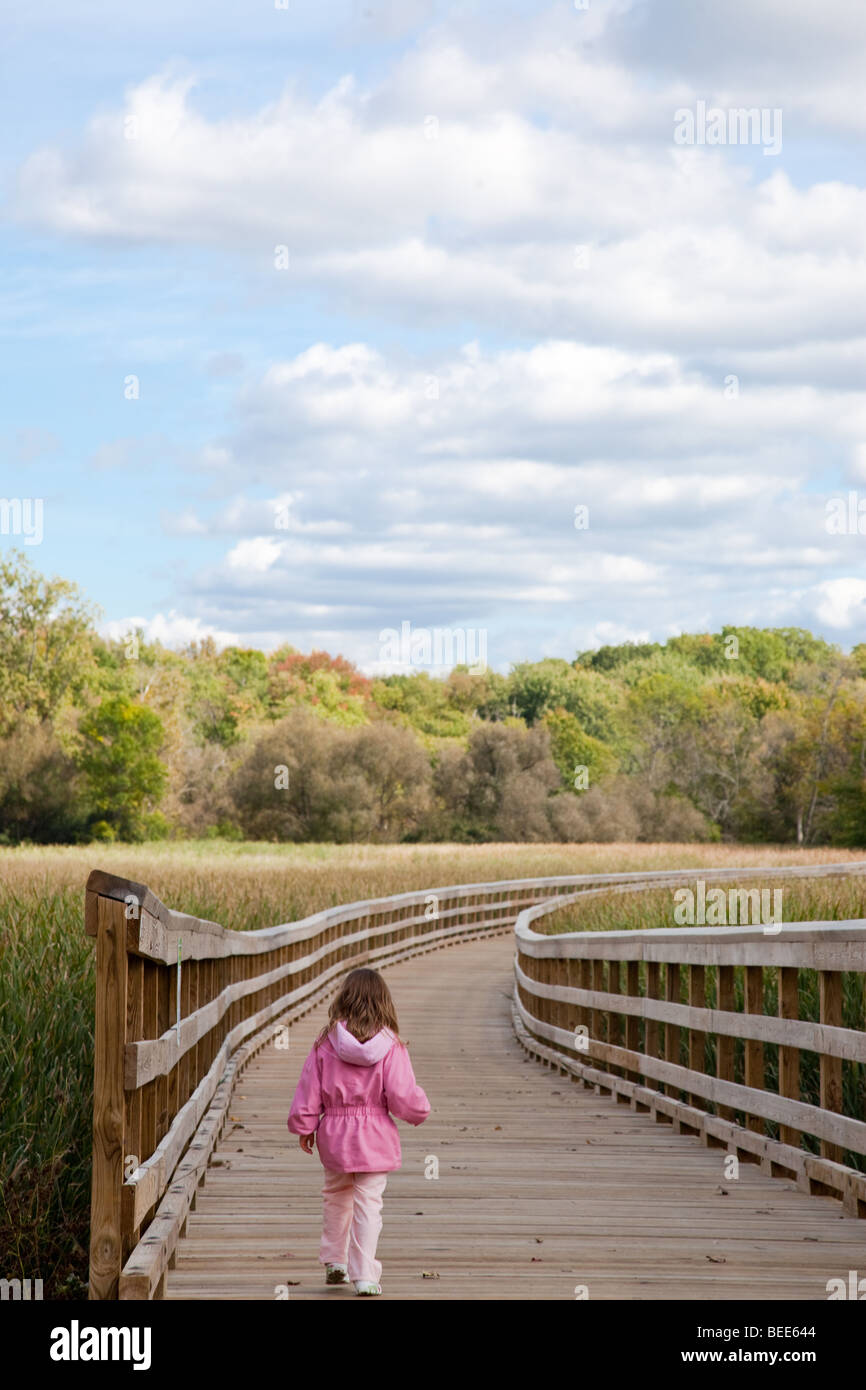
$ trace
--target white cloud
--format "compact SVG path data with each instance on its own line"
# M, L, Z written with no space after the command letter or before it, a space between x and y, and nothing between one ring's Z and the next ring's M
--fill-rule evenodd
M650 83L615 53L585 49L573 26L578 16L552 11L525 27L507 24L491 52L481 37L437 27L368 89L347 75L316 101L290 87L251 115L219 118L202 115L193 76L165 69L128 90L123 108L95 115L71 150L47 147L26 158L19 171L15 207L18 217L73 235L141 242L231 247L271 277L275 296L309 283L335 290L359 308L381 306L411 318L475 317L484 324L508 322L536 335L711 345L744 343L784 346L806 334L830 337L859 330L858 299L866 288L863 189L837 180L797 189L783 168L764 169L758 178L714 148L681 149L672 142L672 113L688 97L680 78ZM290 249L289 270L272 269L276 246ZM583 269L575 263L575 247L587 248Z
M142 631L146 642L151 643L158 642L169 648L180 648L192 642L211 637L219 648L240 643L238 634L201 621L198 617L185 616L172 609L167 615L158 613L150 617L135 616L106 622L99 627L102 635L114 641L126 640L133 632Z
M785 621L797 621L797 603L811 613L819 596L814 585L850 559L846 538L827 539L824 493L801 490L826 463L828 440L846 458L856 415L850 393L811 392L766 383L734 402L697 372L686 372L676 357L554 341L490 353L475 344L422 365L359 343L338 347L320 344L272 368L236 398L237 429L222 438L223 467L237 491L205 525L208 534L232 538L225 559L197 578L194 589L245 629L283 624L287 641L309 646L312 622L327 614L342 650L367 667L375 631L406 618L421 626L491 626L491 665L544 647L544 632L569 633L568 614L592 609L592 620L578 625L585 645L609 623L611 632L677 631L704 624L709 610L722 621L753 621L757 593ZM276 497L288 504L289 528L276 539L262 535L275 503L248 499L240 483L248 457L259 458L262 479L282 486ZM575 529L575 505L589 507L589 528ZM790 587L791 602L769 594L772 580ZM438 400L426 401L423 388L432 375L439 384ZM312 449L328 465L311 472L304 464ZM369 419L390 422L371 431Z
M638 630L614 622L602 621L575 634L576 644L581 650L595 650L604 645L618 645L626 642L645 643L653 640L648 630Z
M826 581L816 586L817 601L815 605L815 611L819 619L829 627L839 630L863 629L866 619L866 580L855 578L841 578Z
M278 540L268 537L257 537L241 541L230 550L226 558L229 568L257 573L263 573L273 567L282 550L282 545Z
M243 471L242 459L254 454L265 476L284 479L288 458L302 463L313 449L320 462L354 480L367 468L376 476L413 456L415 475L408 489L404 470L386 496L411 507L420 496L417 474L434 470L477 498L556 494L561 486L560 466L590 463L596 448L609 479L610 460L624 452L635 461L653 459L653 474L638 484L652 504L667 488L681 495L687 490L676 474L690 470L689 498L701 505L743 501L777 485L777 479L741 467L707 470L695 479L695 452L750 453L772 441L791 440L793 453L807 435L836 439L846 450L861 436L864 403L855 393L758 382L732 400L725 395L724 380L689 370L672 354L632 352L559 340L539 342L532 348L456 354L424 365L392 361L370 347L335 348L321 343L291 361L274 365L259 384L248 386L238 398L239 432L221 445L221 466L226 473ZM633 497L634 467L624 476L621 490ZM308 490L314 474L298 470L294 474ZM658 458L667 459L666 473L658 475Z

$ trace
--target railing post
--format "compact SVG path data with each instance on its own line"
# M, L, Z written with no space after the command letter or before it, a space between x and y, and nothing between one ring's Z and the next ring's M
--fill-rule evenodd
M819 976L820 1023L828 1026L842 1027L842 972L821 970ZM820 1104L823 1109L836 1113L842 1112L842 1060L822 1052L820 1056ZM821 1140L821 1155L835 1162L841 1162L842 1150L840 1146L827 1140Z
M689 1006L693 1009L707 1009L706 993L706 981L705 966L701 964L689 964L688 969ZM706 1032L689 1027L688 1034L688 1065L691 1070L705 1073L705 1058ZM699 1096L690 1093L689 1103L696 1108L706 1108L706 1102Z
M99 895L97 899L94 1095L89 1299L95 1300L116 1299L123 1256L121 1192L123 1182L125 1099L123 1082L124 1054L127 1020L127 969L125 904Z
M545 997L541 1002L541 1008L540 1012L542 1020L549 1025L556 1025L556 1006L555 1001ZM541 982L547 985L555 983L554 976L554 962L552 958L546 956L541 963Z
M586 1029L585 1041L583 1045L583 1060L587 1059L589 1041L593 1034L593 1012L586 1006L582 1006L578 1012L578 1023ZM582 956L577 963L578 967L577 982L578 986L584 990L592 990L593 986L592 979L592 961Z
M582 1050L583 1044L577 1041L577 1031L584 1028L588 1029L586 1019L586 1011L582 1005L566 1005L566 1026L572 1034L573 1039L572 1050L577 1052L579 1061L582 1055L585 1059L585 1054ZM584 963L580 958L568 957L565 961L566 984L571 988L583 988ZM579 1081L577 1074L571 1073L571 1080L575 1082Z
M763 1091L765 1084L763 1042L746 1038L744 1045L745 1086L754 1089ZM763 966L744 966L744 1012L757 1015L764 1015ZM765 1134L764 1120L758 1116L745 1114L745 1128L753 1132Z
M607 1014L607 1042L619 1049L623 1047L623 1017L611 1008ZM621 963L619 958L607 961L607 975L608 979L607 992L612 995L621 994ZM619 1077L624 1076L624 1069L611 1063L609 1068L613 1075Z
M606 1014L603 1010L593 1008L590 1012L589 1031L590 1039L599 1042L607 1041ZM604 974L604 962L599 958L595 958L590 961L591 979L591 989L596 993L602 993L605 987ZM592 1058L592 1049L590 1045L589 1054Z
M779 1049L779 1095L799 1101L800 1097L800 1052L798 1048L780 1044ZM780 967L778 971L778 1011L780 1018L799 1019L799 972L797 967ZM796 1147L800 1144L800 1131L781 1124L779 1133L781 1142Z
M161 1037L169 1027L170 1016L172 967L159 964L156 968L156 1030L153 1037ZM162 1141L169 1128L171 1118L169 1112L169 1075L163 1075L158 1078L156 1085L156 1106L157 1122L155 1147ZM223 1021L218 1046L221 1046L226 1031ZM225 961L220 961L221 972ZM224 982L221 974L220 989Z
M634 1014L627 1014L626 1019L626 1046L629 1051L640 1052L640 1018ZM626 963L626 993L631 998L640 998L639 971L639 962L630 960ZM638 1083L644 1081L641 1072L627 1069L625 1074L629 1080Z
M647 1056L655 1060L659 1058L660 1039L659 1028L659 1023L657 1019L647 1017L645 1023L645 1052ZM646 966L646 996L648 1000L658 1001L660 992L660 964L656 961L647 961ZM661 1084L655 1078L645 1078L644 1084L651 1089L658 1091L662 1089Z
M716 1037L716 1074L719 1079L731 1082L735 1082L735 1038L730 1035L718 1033ZM719 964L717 976L717 1010L731 1013L735 1012L735 983L734 966ZM717 1108L720 1117L733 1122L735 1115L734 1108L720 1104Z
M150 1157L157 1146L161 1080L156 1078L144 1086L142 1097L139 1158L144 1160ZM140 1036L144 1039L155 1039L158 1035L158 1009L159 965L148 960L144 965L143 996L143 1024Z
M666 1021L665 1026L665 1061L675 1065L680 1065L680 1026ZM680 1004L680 965L669 960L666 964L666 1002ZM664 1086L665 1093L670 1096L679 1097L679 1089L676 1084L668 1083Z
M552 959L552 982L558 987L569 984L569 963L565 957L557 957ZM565 1031L572 1032L569 1015L571 1011L571 1005L564 1001L555 1001L554 1012L554 1021L557 1027ZM559 1050L569 1050L560 1048Z

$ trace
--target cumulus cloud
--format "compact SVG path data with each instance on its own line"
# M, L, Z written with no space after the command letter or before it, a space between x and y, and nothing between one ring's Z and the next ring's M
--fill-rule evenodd
M544 649L545 634L582 646L596 645L602 634L678 631L715 621L796 622L811 615L837 630L853 628L861 618L857 606L820 587L824 576L849 563L858 538L827 534L826 491L815 485L830 446L846 459L859 416L850 392L827 393L767 384L738 399L670 356L553 342L486 353L473 341L453 355L417 363L360 344L316 345L272 367L235 397L237 430L220 441L224 476L240 487L247 458L259 459L261 484L292 484L259 502L239 492L214 513L195 513L203 531L231 542L224 559L198 575L189 593L205 596L242 628L283 625L289 641L310 646L313 630L340 633L339 648L369 670L376 669L378 631L401 624L489 631L489 662L496 667ZM282 507L286 526L274 533L273 516ZM821 442L814 459L808 439Z
M211 637L218 648L238 644L240 639L237 633L224 630L202 621L197 617L183 615L172 609L168 614L158 613L148 617L136 616L108 621L100 625L100 631L105 638L115 641L124 641L133 633L142 632L145 641L150 643L157 642L168 648L181 648L192 642Z
M166 69L128 90L123 108L96 114L71 150L49 145L31 154L18 171L15 207L18 217L71 235L130 243L215 245L235 250L249 269L269 274L277 296L298 285L322 287L363 308L437 322L472 316L489 327L504 321L528 334L687 347L788 346L808 335L834 339L859 329L857 303L866 288L863 189L837 180L800 188L782 168L751 171L713 147L681 148L673 143L673 112L692 96L679 77L651 82L616 49L615 7L602 10L598 45L558 9L527 26L508 25L497 47L440 25L402 55L376 84L365 87L348 74L315 101L290 84L277 99L246 116L208 117L200 110L194 74ZM288 270L275 269L280 247L289 253ZM834 53L846 56L841 18Z
M226 558L230 568L246 572L261 573L271 569L281 553L281 545L276 539L267 537L255 537L248 540L241 541L230 550Z
M866 580L851 577L828 580L816 586L816 596L815 611L820 620L828 626L837 630L851 629L856 626L861 627L866 619Z

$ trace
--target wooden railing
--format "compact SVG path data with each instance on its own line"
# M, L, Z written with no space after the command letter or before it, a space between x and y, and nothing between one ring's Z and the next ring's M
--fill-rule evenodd
M86 884L86 932L96 938L96 996L90 1298L150 1299L163 1297L165 1277L214 1148L226 1124L233 1085L251 1058L265 1045L281 1042L285 1027L334 992L347 971L363 963L380 967L476 936L511 931L520 912L579 889L689 882L682 872L578 875L447 886L335 907L290 924L243 933L168 909L145 885L94 870ZM800 870L761 870L761 877L849 873L865 865L832 865ZM708 883L740 878L749 870L699 871ZM536 1026L549 1027L551 1020L540 1015ZM521 966L532 983L533 966ZM524 984L523 1005L530 996L530 985ZM522 960L536 959L528 949Z
M513 1012L516 1033L528 1052L573 1078L628 1104L747 1161L760 1163L766 1174L791 1178L805 1191L841 1198L845 1213L866 1217L866 1172L852 1166L866 1153L866 1031L843 1026L843 975L849 973L849 995L862 1002L866 988L866 921L805 922L766 926L555 932L567 906L579 926L581 905L594 894L581 893L522 911L517 921ZM818 1095L806 1102L801 1087L801 1053L805 1050L818 1055ZM765 1085L765 1045L777 1047L776 1090ZM847 1114L843 1112L842 1063L856 1067ZM817 975L819 1018L808 1022L806 995ZM765 1013L766 984L778 1012ZM533 922L554 928L548 935L534 929ZM748 875L766 879L766 869Z

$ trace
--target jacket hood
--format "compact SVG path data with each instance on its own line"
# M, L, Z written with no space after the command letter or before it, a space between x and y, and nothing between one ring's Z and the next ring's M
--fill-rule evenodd
M338 1021L330 1036L331 1043L340 1059L345 1062L362 1066L372 1066L385 1057L395 1043L394 1035L387 1029L382 1029L366 1042L360 1042Z

